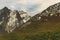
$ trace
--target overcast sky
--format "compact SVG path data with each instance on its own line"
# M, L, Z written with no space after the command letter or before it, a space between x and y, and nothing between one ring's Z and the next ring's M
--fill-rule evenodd
M55 4L56 3L60 2L59 0L0 0L0 9L6 6L11 9L14 10L14 9L27 11L29 13L32 15L36 15L35 14L40 12L45 9L51 5Z

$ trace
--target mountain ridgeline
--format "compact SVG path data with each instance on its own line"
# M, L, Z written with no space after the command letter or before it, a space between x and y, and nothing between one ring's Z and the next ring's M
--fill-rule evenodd
M0 10L0 29L4 31L7 31L8 33L12 32L15 28L20 27L22 27L20 26L27 22L30 18L30 15L26 14L28 13L23 11L24 10L18 11L16 10L12 11L6 7L4 7L4 8Z
M51 6L50 6L46 9L40 13L39 13L31 18L31 21L34 21L32 20L37 21L46 22L47 21L56 22L60 21L60 2L55 4Z

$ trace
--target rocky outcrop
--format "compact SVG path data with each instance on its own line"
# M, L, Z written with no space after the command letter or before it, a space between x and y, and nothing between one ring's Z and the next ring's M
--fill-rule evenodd
M15 29L19 27L22 27L20 26L27 22L30 18L30 16L26 13L28 12L14 10L15 11L12 11L6 7L4 7L4 8L0 10L0 28L3 29L3 30L8 32L9 33L13 31Z

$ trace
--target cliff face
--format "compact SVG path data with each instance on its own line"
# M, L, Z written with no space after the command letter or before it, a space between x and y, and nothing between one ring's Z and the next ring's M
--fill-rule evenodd
M12 11L6 7L4 7L4 8L0 10L0 28L8 32L8 33L11 32L18 27L22 27L20 26L27 22L30 18L30 16L26 13L28 12L14 10L15 11Z

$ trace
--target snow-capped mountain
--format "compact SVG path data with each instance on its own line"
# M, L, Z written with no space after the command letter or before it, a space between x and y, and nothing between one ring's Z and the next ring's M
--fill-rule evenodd
M52 19L50 20L56 20L57 17L59 21L60 17L60 2L58 3L57 3L48 7L48 8L44 10L40 13L39 13L31 18L32 22L34 19L35 21L40 20L45 20L46 21ZM56 19L54 19L54 18L55 18Z
M4 8L0 10L0 28L8 32L9 33L13 31L15 29L19 27L22 27L20 26L27 22L30 18L30 17L27 12L14 10L15 11L12 11L6 7L4 7Z

